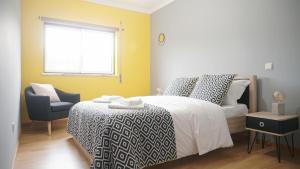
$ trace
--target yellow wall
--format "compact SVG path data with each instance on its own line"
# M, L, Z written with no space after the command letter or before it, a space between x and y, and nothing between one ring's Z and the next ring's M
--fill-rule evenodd
M82 100L86 100L101 96L103 94L128 96L145 95L150 95L150 15L106 6L91 3L80 0L22 0L22 11L22 90L32 82L41 83L50 83L60 89L70 92L80 93ZM110 26L119 27L120 20L123 22L125 30L122 34L122 65L123 83L119 84L118 77L102 77L80 76L50 76L42 75L43 71L43 23L37 18L40 16L55 18ZM23 95L22 114L22 121L26 123L29 119L26 110L25 101Z

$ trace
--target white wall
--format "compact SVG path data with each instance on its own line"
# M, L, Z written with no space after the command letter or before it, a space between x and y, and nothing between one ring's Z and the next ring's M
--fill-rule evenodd
M256 74L259 78L259 110L271 111L272 93L276 90L280 90L287 94L286 105L287 112L291 113L300 112L300 81L299 77L300 69L300 0L176 0L172 4L154 13L152 17L151 84L152 94L157 87L164 88L173 79L180 76L198 76L205 73L225 73ZM167 40L165 46L159 46L157 40L160 32L165 33ZM274 71L264 71L264 64L267 62L274 62ZM297 134L298 146L300 146L300 136Z
M21 77L20 36L20 0L0 0L0 109L1 107L0 114L0 169L11 169L17 146L20 129L20 101ZM14 132L12 128L12 123L14 123L15 127Z

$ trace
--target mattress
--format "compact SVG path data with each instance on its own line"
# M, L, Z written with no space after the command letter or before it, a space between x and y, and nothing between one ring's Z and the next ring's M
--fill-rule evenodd
M235 105L226 105L222 106L222 108L225 114L225 116L228 120L228 118L236 117L245 116L248 112L249 111L246 105L244 104L239 104Z

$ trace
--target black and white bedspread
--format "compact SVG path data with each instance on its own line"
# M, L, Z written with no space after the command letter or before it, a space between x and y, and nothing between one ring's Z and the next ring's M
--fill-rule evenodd
M145 108L137 110L120 110L103 108L103 105L91 102L82 102L75 105L70 111L68 125L68 131L90 154L93 159L92 169L139 169L168 161L174 160L177 158L174 126L171 114L164 108L145 103Z

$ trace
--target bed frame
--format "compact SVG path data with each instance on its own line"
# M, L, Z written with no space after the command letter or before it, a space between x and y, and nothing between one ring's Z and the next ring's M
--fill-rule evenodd
M89 161L89 162L91 165L93 161L92 157L84 147L83 149L83 147L73 136L72 139L78 149L82 154L83 156L84 154L85 159Z
M250 84L246 91L244 93L240 100L237 102L244 104L246 104L249 110L249 113L253 113L257 111L257 76L255 75L247 76L243 76L237 75L234 80L250 80ZM233 134L234 134L246 131L245 130L245 125L246 117L235 117L227 119L227 121L229 128L230 133ZM81 145L75 138L72 138L75 144L78 148L80 152L81 152L90 163L92 163L92 159L90 155Z
M246 104L249 110L248 114L249 113L253 113L257 111L257 76L255 75L245 76L237 75L234 80L250 80L250 84L247 89L244 93L240 100L238 100L239 103ZM233 134L239 133L245 131L246 117L244 116L240 117L236 117L228 118L227 121L230 133Z

